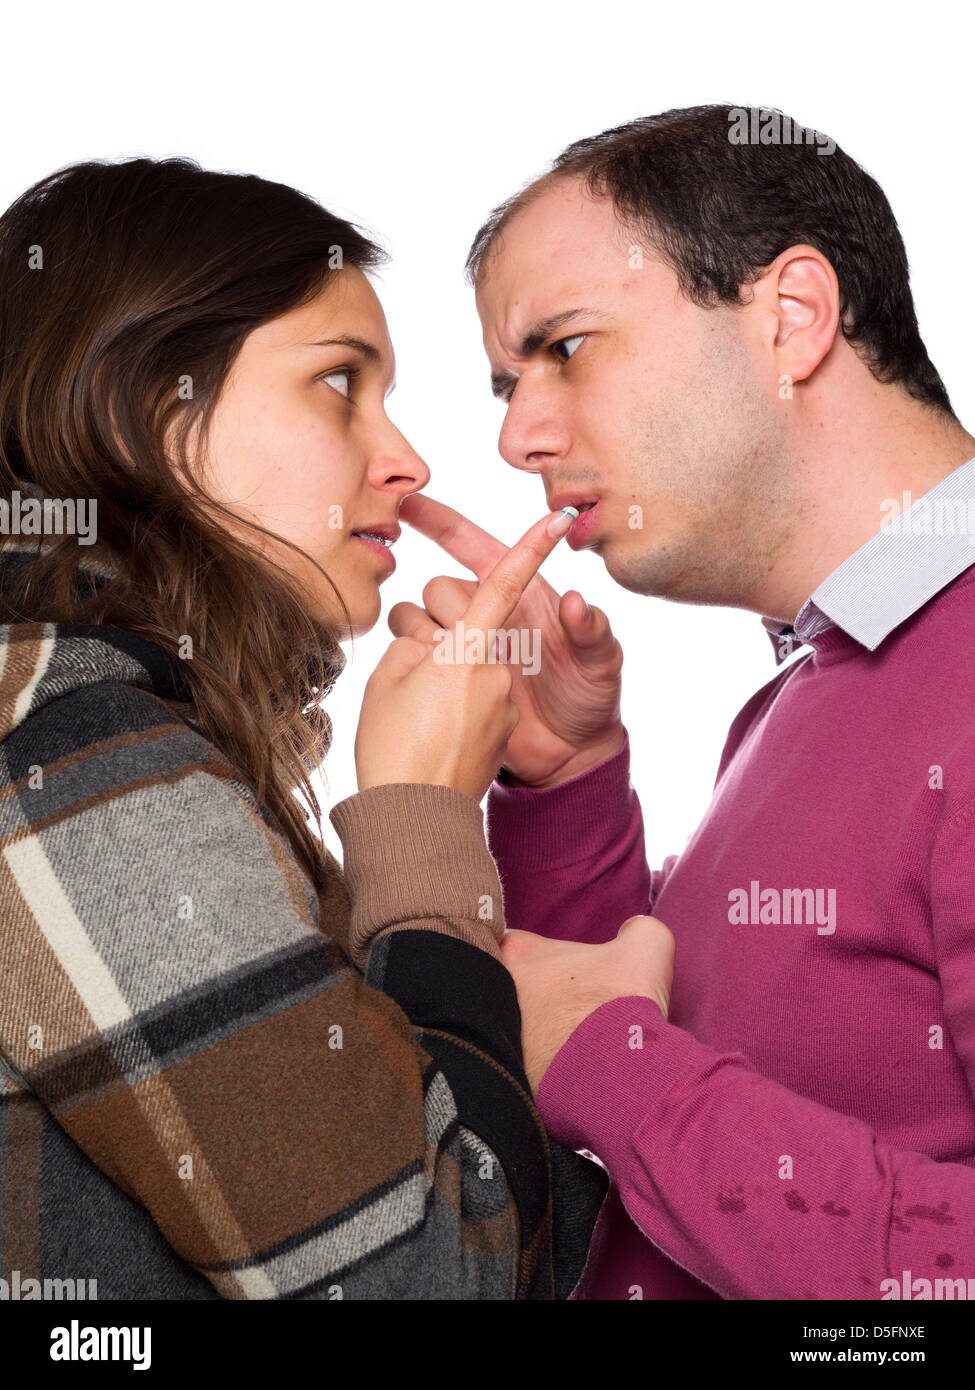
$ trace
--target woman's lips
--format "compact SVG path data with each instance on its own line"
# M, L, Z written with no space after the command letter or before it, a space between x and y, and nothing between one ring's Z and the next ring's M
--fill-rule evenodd
M381 542L356 533L352 538L359 541L372 552L383 558L391 573L396 567L396 561L391 549Z
M567 534L567 543L574 550L578 550L591 543L595 529L599 522L601 502L597 501L595 505L587 510L580 513Z

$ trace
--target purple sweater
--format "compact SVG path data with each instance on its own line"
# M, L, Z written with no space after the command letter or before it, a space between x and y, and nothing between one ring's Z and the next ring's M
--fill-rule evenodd
M629 746L588 774L547 792L494 784L488 798L488 843L500 869L507 925L563 939L605 942L630 915L650 912L671 927L678 945L669 1020L650 1000L628 996L603 1005L578 1027L545 1074L537 1103L555 1138L598 1155L613 1178L576 1299L883 1299L928 1281L975 1278L975 598L974 566L904 622L872 653L837 627L812 638L814 652L783 670L745 705L730 727L709 809L685 848L651 875L646 863L640 805L629 779Z

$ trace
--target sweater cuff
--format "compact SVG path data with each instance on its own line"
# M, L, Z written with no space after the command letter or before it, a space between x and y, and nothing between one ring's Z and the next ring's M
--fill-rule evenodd
M631 829L633 789L630 780L630 742L626 728L621 750L593 768L553 788L541 789L508 785L496 778L489 790L487 802L487 834L492 853L514 871L565 867L600 853L609 844L627 837Z
M342 843L345 884L351 899L348 952L359 969L364 970L372 942L382 932L418 929L440 932L468 942L500 959L500 942L504 933L503 897L497 870L486 845L482 812L477 802L453 788L429 783L382 784L346 798L331 809L329 818Z
M564 1145L596 1153L618 1183L631 1165L636 1134L654 1110L661 1119L660 1104L672 1089L677 1097L694 1093L712 1072L726 1064L749 1064L742 1054L721 1054L695 1040L689 1033L665 1020L656 1002L642 996L627 996L607 1001L580 1023L556 1055L542 1079L536 1105L548 1131Z

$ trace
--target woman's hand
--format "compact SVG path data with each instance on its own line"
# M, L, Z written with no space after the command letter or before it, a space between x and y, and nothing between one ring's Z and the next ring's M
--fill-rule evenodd
M356 737L355 754L359 789L390 783L425 783L450 786L480 801L504 760L508 742L519 720L519 709L511 699L512 671L492 652L494 632L504 627L538 568L569 527L565 518L552 535L548 529L561 514L550 514L536 523L514 547L503 551L493 568L467 599L461 614L465 641L455 642L456 628L452 622L447 641L438 624L426 614L392 642L367 683Z
M618 752L625 741L620 709L622 650L605 614L598 608L589 608L577 590L560 596L539 574L533 578L509 616L512 629L538 634L538 670L534 675L512 661L510 698L521 715L508 743L503 765L518 781L536 788L550 787L578 775ZM481 583L507 551L502 543L457 512L430 497L414 494L404 499L398 515L479 576ZM423 590L424 608L405 602L395 605L389 615L389 626L396 636L417 636L428 631L431 619L443 629L451 629L478 591L478 582L440 575L429 582Z

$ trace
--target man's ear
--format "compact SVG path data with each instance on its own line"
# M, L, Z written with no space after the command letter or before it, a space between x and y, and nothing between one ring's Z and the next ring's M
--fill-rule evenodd
M794 382L807 380L829 352L835 340L840 320L840 293L836 274L830 262L816 249L807 245L796 245L779 254L763 278L763 287L768 299L768 306L774 317L772 346L775 353L780 378L784 375Z

